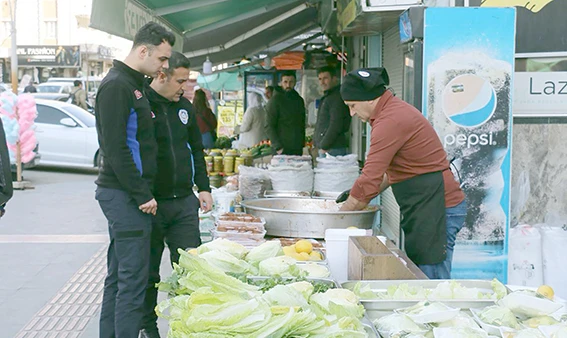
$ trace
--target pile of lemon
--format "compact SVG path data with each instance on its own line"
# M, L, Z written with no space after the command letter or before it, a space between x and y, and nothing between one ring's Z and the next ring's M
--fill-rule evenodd
M312 244L307 240L298 240L295 244L288 246L283 247L284 254L295 259L299 261L321 261L322 257L321 253L313 250Z

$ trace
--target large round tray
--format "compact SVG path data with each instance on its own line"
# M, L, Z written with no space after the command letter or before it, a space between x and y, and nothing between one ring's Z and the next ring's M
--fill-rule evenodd
M334 200L283 198L263 198L265 199L246 200L241 203L247 213L261 217L267 221L265 227L269 236L295 237L324 239L326 229L343 229L351 226L355 226L361 229L371 229L378 207L374 206L362 211L350 211L348 212L338 211L339 207Z

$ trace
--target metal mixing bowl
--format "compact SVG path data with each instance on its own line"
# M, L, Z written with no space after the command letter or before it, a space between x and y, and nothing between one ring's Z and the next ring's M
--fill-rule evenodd
M314 238L324 238L326 229L344 229L350 226L355 226L361 229L370 229L374 221L375 215L378 210L378 206L373 206L361 211L348 211L350 212L339 211L339 205L333 200L309 199L281 198L266 198L262 199L246 200L241 203L247 213L260 217L266 218L266 225L267 235L274 236L291 237Z

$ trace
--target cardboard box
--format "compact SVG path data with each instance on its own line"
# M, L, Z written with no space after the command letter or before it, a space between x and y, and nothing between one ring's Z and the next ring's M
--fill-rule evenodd
M422 279L428 279L425 275L402 251L396 248L389 240L385 246L376 236L359 236L349 238L348 251L348 258L349 262L348 271L348 280L399 280Z

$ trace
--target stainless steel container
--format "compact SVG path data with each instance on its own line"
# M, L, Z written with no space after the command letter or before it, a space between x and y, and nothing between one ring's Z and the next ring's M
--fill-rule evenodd
M305 199L283 198L268 198L264 199L246 200L241 203L247 213L264 218L267 221L265 227L269 236L315 238L319 239L324 238L326 229L344 229L350 226L355 226L361 229L368 229L372 227L378 207L374 206L362 211L353 211L345 212L339 211L339 207L334 200Z

